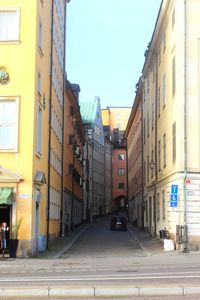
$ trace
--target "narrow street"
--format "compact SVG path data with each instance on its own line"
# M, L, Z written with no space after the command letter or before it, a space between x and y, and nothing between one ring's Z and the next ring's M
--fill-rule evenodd
M122 231L110 230L110 222L111 216L107 216L96 220L92 225L73 246L70 250L65 253L62 257L67 259L74 260L82 262L86 260L98 262L102 265L102 260L108 261L113 260L130 259L133 255L137 256L141 254L142 250L138 243L134 239L131 235L129 231Z

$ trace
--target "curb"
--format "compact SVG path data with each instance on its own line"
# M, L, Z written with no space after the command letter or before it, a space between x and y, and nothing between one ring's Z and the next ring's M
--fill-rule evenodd
M200 286L193 286L183 287L179 286L175 287L174 286L170 287L169 286L163 287L133 287L129 286L125 287L109 287L105 286L89 287L82 286L60 287L38 287L34 287L14 288L6 287L8 288L0 288L0 297L4 299L14 298L21 297L27 297L34 298L41 297L49 299L56 297L62 298L75 297L106 297L133 296L137 297L146 296L181 296L196 295L200 295Z

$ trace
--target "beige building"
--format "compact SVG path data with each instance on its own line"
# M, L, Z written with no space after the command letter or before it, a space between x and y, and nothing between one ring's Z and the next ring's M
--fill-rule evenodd
M177 248L186 249L199 249L200 245L200 133L200 75L199 71L200 63L200 21L199 17L200 1L189 0L185 1L179 0L167 0L162 2L151 41L146 52L142 78L143 90L143 162L145 166L146 183L144 187L144 200L145 204L144 225L151 235L159 235L160 230L168 230L170 235L177 243Z
M144 228L144 212L143 189L143 185L145 180L143 175L142 162L142 109L142 86L141 81L138 87L134 103L132 109L124 135L127 141L127 152L128 166L127 170L128 184L128 208L129 222L136 226Z

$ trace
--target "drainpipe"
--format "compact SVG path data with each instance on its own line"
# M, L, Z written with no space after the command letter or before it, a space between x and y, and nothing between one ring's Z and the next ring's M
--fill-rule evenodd
M52 105L52 71L53 53L53 26L54 8L54 0L52 0L51 19L51 47L50 66L50 90L49 109L49 130L48 137L49 141L48 150L48 184L47 203L47 226L46 230L47 238L47 250L49 247L49 242L50 237L49 230L50 212L50 192L51 182L50 184L51 176L51 133L51 125L52 115L51 111Z
M65 58L66 52L65 54L66 48L66 15L67 3L65 0L64 9L65 13L64 18L64 25L65 23L64 30L64 50L63 69L63 108L62 123L63 127L62 134L62 166L61 185L61 200L60 219L60 236L64 238L65 232L64 211L64 181L64 147L64 131L65 117L64 112L65 114L65 95L66 85L65 64L66 59Z
M142 154L142 203L144 206L145 208L144 197L144 142L143 129L144 131L143 124L143 94L143 78L141 78L142 86L140 96L141 94L140 98L141 104L141 140L142 146L141 144L142 148L141 146ZM142 219L143 217L142 222L142 226L143 228L141 229L144 229L144 209L142 209L142 215L143 213Z
M184 0L184 243L185 241L184 251L187 251L188 238L187 235L187 206L186 208L187 202L187 185L186 187L187 169L187 85L186 87L187 82L186 78L187 74L186 60L187 56L187 41L186 43L187 35L187 24L186 26L187 17L186 19L187 13L187 2L188 1Z
M124 137L126 144L126 169L125 167L126 171L126 206L128 209L127 208L128 219L129 221L129 196L128 181L128 177L129 173L127 172L129 172L128 163L128 138L126 137Z
M154 187L155 207L155 217L154 221L155 225L154 231L154 235L156 238L157 224L157 215L156 208L157 210L156 195L156 186L158 178L157 169L157 103L158 85L158 56L157 52L155 52L156 60L156 74L155 91L155 180Z

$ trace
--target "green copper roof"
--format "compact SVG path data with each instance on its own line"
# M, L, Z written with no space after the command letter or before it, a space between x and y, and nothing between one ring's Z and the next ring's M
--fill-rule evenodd
M98 101L96 100L89 102L79 102L81 115L82 119L84 124L92 124L94 123L97 111L97 109Z

